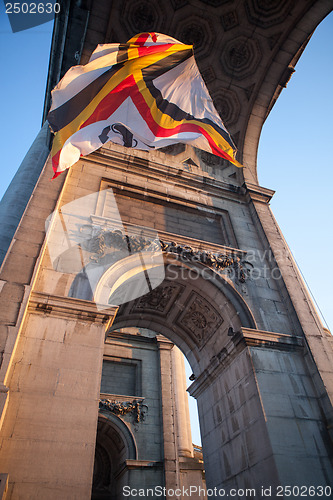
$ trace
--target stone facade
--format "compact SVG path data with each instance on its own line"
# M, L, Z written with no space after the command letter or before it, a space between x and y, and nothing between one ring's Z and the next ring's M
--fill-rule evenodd
M123 2L94 0L91 4L66 2L56 21L48 85L49 90L78 57L84 63L97 43L126 40L136 31L155 29L194 42L198 63L219 110L226 115L246 169L241 170L209 154L183 146L147 153L108 143L50 183L51 162L44 163L46 139L42 133L21 169L23 173L33 161L35 175L40 175L23 206L5 205L14 214L2 241L5 253L0 275L1 365L0 372L1 436L0 459L1 485L10 499L81 499L90 497L95 459L94 498L115 497L126 483L151 486L161 481L170 489L202 481L202 465L193 455L183 394L185 382L175 344L186 355L193 372L189 392L197 398L208 488L251 489L258 498L262 489L289 485L319 488L332 485L332 336L322 325L268 204L274 192L258 185L256 174L256 152L261 126L292 71L313 29L331 9L330 1L294 2L170 1L168 7L147 0L126 2L126 16ZM9 192L19 193L19 175ZM45 238L45 221L54 211L56 215L48 220L48 233ZM113 382L122 375L118 389Z
M202 460L194 457L189 420L187 398L184 386L184 362L180 350L164 337L146 329L129 328L109 333L105 343L101 387L99 419L97 435L92 499L97 500L108 498L122 498L123 489L126 485L137 491L143 488L152 489L166 486L165 473L171 465L174 477L169 485L181 487L191 484L205 489L204 474ZM166 419L171 417L172 421L166 426ZM169 455L170 464L164 458Z

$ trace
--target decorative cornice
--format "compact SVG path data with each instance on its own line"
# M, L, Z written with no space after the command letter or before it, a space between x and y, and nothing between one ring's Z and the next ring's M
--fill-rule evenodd
M149 468L150 469L163 469L164 467L164 463L159 461L155 461L149 460L151 461L144 460L126 459L123 463L119 470L117 472L114 479L118 479L121 475L129 470L140 470Z
M237 196L240 192L241 186L222 180L211 177L200 169L199 173L189 171L184 168L184 164L174 159L161 158L160 162L155 160L145 152L135 151L135 157L131 157L127 148L109 143L106 145L83 159L81 161L85 163L99 164L104 166L110 166L114 170L130 172L137 176L145 180L159 181L163 180L162 184L165 190L169 184L174 187L175 183L183 189L186 185L186 189L198 194L203 194L221 196L221 192L228 193L228 196L238 199ZM147 192L154 193L154 189L146 189L150 187L146 185L143 190L138 184L130 184L129 182L117 181L113 176L110 178L104 177L103 181L108 183L110 187L122 189L127 188L138 192L143 191L147 196ZM123 148L123 151L117 151L116 147ZM139 157L139 155L146 153L146 157ZM164 193L156 193L156 195Z
M104 324L106 329L110 327L117 312L118 308L117 306L110 306L106 308L105 305L101 305L101 311L94 302L68 297L62 297L39 292L32 292L28 306L28 312L30 313L46 315L50 315L67 319L77 320L92 323Z
M152 230L133 226L135 230L136 234L127 234L122 225L117 221L113 222L100 217L91 217L95 224L91 228L91 237L80 244L83 249L91 252L90 259L98 263L112 249L127 251L132 253L144 251L149 252L156 252L161 251L179 258L182 262L198 263L206 266L219 274L228 268L233 268L234 274L240 283L245 283L247 275L246 261L240 258L245 256L246 252L242 252L232 248L222 247L215 246L215 251L209 248L209 244L205 244L205 249L192 247L191 245L163 239L153 238L151 235Z
M148 408L147 404L143 404L144 398L135 398L125 401L123 398L116 396L117 399L113 398L103 398L103 397L99 399L99 410L102 411L110 412L120 417L122 417L128 414L132 414L135 423L139 423L144 421Z
M220 352L212 357L208 366L195 380L187 389L190 394L196 398L209 386L226 367L235 356L245 348L249 348L253 347L275 349L282 351L289 351L302 350L304 347L304 342L302 338L280 333L271 332L242 327L240 331L234 332L229 328L228 336L230 340Z
M93 226L98 226L104 230L124 229L132 234L136 233L149 238L154 233L158 234L158 236L162 241L171 242L176 240L179 244L191 246L199 251L210 251L216 253L224 253L238 257L242 260L247 253L246 251L236 248L230 246L222 245L186 236L168 232L134 224L128 222L124 223L110 218L100 216L92 215L90 217ZM215 210L209 210L206 206L205 214L206 212L208 217L211 212L215 213Z
M240 332L236 332L233 337L232 337L235 343L242 340L245 341L246 345L249 346L271 348L281 350L285 350L289 351L303 349L304 345L304 342L302 338L297 336L293 336L286 334L279 333L253 329L242 327Z
M273 196L275 192L275 191L258 185L247 182L245 183L244 183L241 189L242 193L246 196L247 201L254 200L254 201L258 201L264 203L269 203Z
M174 345L171 341L162 335L158 334L157 334L155 338L156 338L156 342L160 350L169 350L173 349Z
M132 459L127 459L125 462L127 470L128 469L149 468L163 468L163 462L157 461L136 460Z
M138 343L142 343L146 344L146 348L156 349L156 338L138 334L134 333L113 330L108 332L105 343L111 345L112 345L114 341L119 340L126 340L132 343L133 342Z
M229 192L228 197L233 199L239 201L239 195L243 195L241 187L200 175L197 180L186 178L178 173L173 179L169 173L163 176L162 172L156 169L156 176L144 176L140 171L139 174L145 178L144 186L139 183L133 184L128 181L119 181L102 177L101 184L123 195L128 193L140 195L147 200L159 200L163 202L172 203L186 207L191 207L195 209L199 207L204 210L207 209L207 203L211 203L211 197L215 196L221 198L222 191ZM212 204L208 208L218 213L225 213L227 211ZM177 196L174 191L174 187L179 188L184 194ZM158 184L159 189L153 188L148 181L151 181L155 188ZM207 197L206 201L202 201L203 195ZM171 191L168 187L168 181L172 188ZM177 171L179 173L179 164ZM134 172L136 176L138 172Z

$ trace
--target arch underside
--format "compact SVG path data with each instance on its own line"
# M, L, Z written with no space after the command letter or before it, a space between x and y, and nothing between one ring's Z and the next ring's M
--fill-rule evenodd
M237 332L243 327L256 328L255 320L247 304L228 281L207 268L203 276L201 268L192 267L165 255L164 278L159 285L148 293L138 296L132 300L122 303L112 326L113 330L132 326L147 328L164 335L175 343L183 352L188 359L194 373L198 374L204 370L214 355L223 349L230 339L230 331ZM134 275L129 281L119 287L110 298L111 304L128 289L132 290L142 283L144 276ZM108 285L111 290L112 284L109 280ZM133 269L135 269L135 261L132 261Z

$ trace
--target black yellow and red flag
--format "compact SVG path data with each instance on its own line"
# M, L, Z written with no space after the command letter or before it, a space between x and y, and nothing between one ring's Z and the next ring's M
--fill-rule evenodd
M165 35L156 33L142 33L132 38L125 44L106 44L98 46L86 65L72 67L65 75L52 92L52 105L47 119L55 135L51 152L54 177L78 161L81 156L85 156L94 151L110 140L122 145L143 150L161 148L178 142L187 143L226 159L237 166L241 166L236 159L236 147L215 108L195 61L192 47Z

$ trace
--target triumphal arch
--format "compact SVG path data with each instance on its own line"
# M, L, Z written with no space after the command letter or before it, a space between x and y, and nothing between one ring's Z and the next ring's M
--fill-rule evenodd
M176 489L190 484L235 493L236 498L270 496L289 495L285 488L292 487L291 498L298 498L300 490L316 498L329 498L332 475L332 336L322 325L269 205L273 190L260 186L256 172L256 155L261 128L281 91L285 88L314 29L333 8L330 0L167 0L160 2L149 0L64 0L55 21L45 101L45 116L50 106L50 91L72 65L85 64L98 43L127 42L136 32L151 31L166 33L183 42L193 44L197 63L216 107L239 149L242 170L216 156L181 144L147 153L109 142L52 181L49 154L52 136L45 123L4 197L1 207L1 339L0 400L1 408L0 465L2 498L21 499L78 499L125 498L129 488L163 487ZM184 390L185 386L198 401L204 464L199 451L192 448ZM192 367L191 381L185 382L181 350Z

